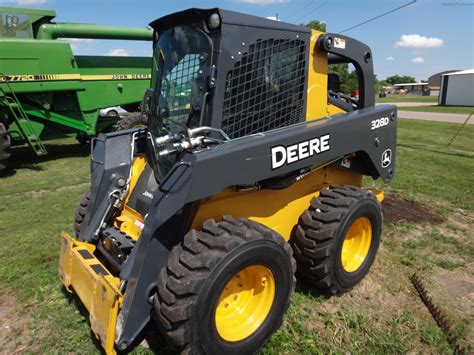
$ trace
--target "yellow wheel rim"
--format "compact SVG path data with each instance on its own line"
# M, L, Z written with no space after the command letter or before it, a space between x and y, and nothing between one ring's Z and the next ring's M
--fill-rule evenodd
M220 296L216 310L215 317L215 322L218 333L224 340L231 342L239 341L246 338L256 331L262 325L269 313L273 303L275 294L275 283L273 274L269 268L259 265L254 265L241 270L238 274L234 275L224 288Z
M341 258L342 266L346 272L354 272L362 265L368 254L370 248L372 237L372 230L371 223L367 217L360 217L354 221L347 232L342 247Z

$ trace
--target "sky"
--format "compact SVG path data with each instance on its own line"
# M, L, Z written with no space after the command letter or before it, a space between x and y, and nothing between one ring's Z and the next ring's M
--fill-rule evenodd
M369 45L373 52L375 73L380 80L392 75L411 75L418 80L426 80L430 75L445 70L474 68L474 0L417 0L416 2L397 11L348 31L343 34L355 38ZM0 5L52 9L57 13L56 22L73 22L142 27L159 17L191 7L206 8L218 7L264 17L277 17L281 21L299 24L315 20L324 21L327 25L327 31L337 33L383 13L413 1L414 0L224 0L220 1L198 0L48 0L0 0ZM72 40L73 51L77 54L88 55L125 55L136 56L151 55L151 42L124 41Z

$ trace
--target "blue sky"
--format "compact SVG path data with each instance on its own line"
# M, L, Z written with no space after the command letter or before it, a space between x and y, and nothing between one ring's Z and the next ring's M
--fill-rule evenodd
M376 73L380 79L395 74L414 76L417 80L426 79L432 74L443 70L474 68L474 0L418 0L417 2L396 12L349 31L344 34L358 39L368 44L373 52ZM164 15L191 7L199 7L204 8L219 7L265 17L278 15L281 21L296 23L306 23L313 19L325 21L329 32L338 32L384 12L407 3L412 0L234 0L213 1L197 0L192 1L164 0L0 0L0 4L10 6L15 5L53 9L57 12L56 21L75 22L144 27L153 20ZM107 41L73 41L74 51L79 54L102 54L151 55L150 43Z

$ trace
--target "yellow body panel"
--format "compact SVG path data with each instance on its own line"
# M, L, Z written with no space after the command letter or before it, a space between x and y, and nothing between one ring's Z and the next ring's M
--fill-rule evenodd
M79 242L71 237L67 233L63 232L61 236L61 245L59 273L62 282L69 292L73 292L77 294L88 311L92 330L101 343L107 354L115 354L114 346L116 321L122 300L122 296L119 290L120 279L111 275L101 263L93 254L95 246L91 244Z
M147 160L145 156L138 156L134 161L132 167L132 174L129 185L130 183L129 191L124 201L124 206L119 214L116 218L114 222L114 226L120 229L120 231L126 234L136 241L139 237L143 228L144 224L144 219L142 215L133 209L128 206L128 201L131 194L141 174L144 170L147 164Z
M266 189L257 191L237 192L229 188L202 203L192 223L192 228L200 229L205 220L211 218L218 220L224 215L231 215L235 217L245 217L265 225L282 235L286 241L290 239L292 231L302 213L309 205L311 198L319 196L319 190L331 184L348 184L360 187L362 180L362 176L345 170L331 167L327 167L314 172L285 189L279 190Z
M327 103L327 88L328 80L327 76L328 70L327 53L320 50L316 44L318 37L325 33L313 29L310 41L310 49L307 94L307 101L306 120L308 121L327 116L346 112L333 105Z

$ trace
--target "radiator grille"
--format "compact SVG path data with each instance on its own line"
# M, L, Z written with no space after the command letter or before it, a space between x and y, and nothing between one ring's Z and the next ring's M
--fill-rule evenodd
M263 132L273 129L293 124L300 121L304 114L305 60L306 46L303 40L270 39L268 40L259 40L249 46L248 52L242 54L240 61L236 62L234 68L227 73L223 110L222 128L231 138L235 138L259 132Z

